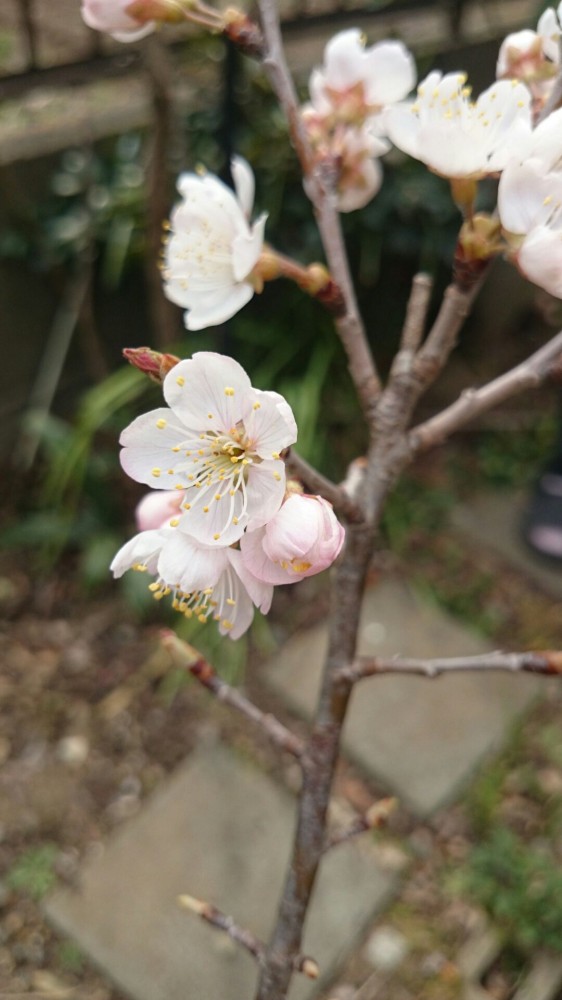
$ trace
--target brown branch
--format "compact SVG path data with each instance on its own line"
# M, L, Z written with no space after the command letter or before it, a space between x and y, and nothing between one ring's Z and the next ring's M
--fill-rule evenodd
M358 817L344 829L331 835L326 841L325 852L336 846L338 846L367 831L379 828L386 824L390 815L397 806L397 798L388 797L375 802L366 813Z
M431 678L435 678L445 673L473 671L493 671L526 672L549 675L562 675L562 651L542 650L519 653L494 652L472 656L434 659L394 658L359 658L349 667L344 668L340 673L341 679L354 683L362 679L385 673L406 674L416 674Z
M261 728L274 745L301 760L305 749L303 741L286 727L272 714L263 712L239 691L229 685L219 677L213 668L200 654L197 650L181 640L172 631L162 630L161 635L162 643L179 665L184 668L203 686L221 701L234 708Z
M562 355L562 331L545 345L519 365L480 388L466 389L453 404L412 430L409 437L411 446L415 453L422 452L442 442L449 436L474 418L523 390L537 387L550 375Z
M414 276L401 336L401 351L416 351L422 339L425 323L433 286L433 280L431 276L422 272Z
M351 522L360 522L362 518L361 510L344 489L325 477L292 449L289 449L287 454L283 456L289 475L302 482L305 487L313 494L318 494L331 503L335 512Z
M345 309L344 314L336 320L336 327L348 358L349 369L358 393L367 421L371 423L377 398L380 392L380 381L359 311L337 209L332 177L328 177L321 167L315 170L312 152L301 114L298 98L284 54L276 0L258 0L266 53L263 63L274 91L287 118L292 142L300 161L307 182L308 192L314 206L330 272L342 293Z
M250 931L237 925L232 917L224 913L212 905L189 895L183 894L177 898L178 906L195 914L214 927L225 932L231 939L244 948L255 958L258 963L262 963L265 953L265 945Z

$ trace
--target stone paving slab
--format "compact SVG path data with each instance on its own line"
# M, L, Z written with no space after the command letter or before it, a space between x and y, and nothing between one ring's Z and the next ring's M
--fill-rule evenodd
M51 922L75 939L87 955L134 1000L251 1000L256 980L254 961L223 934L178 909L175 897L184 892L209 900L266 939L272 927L287 861L295 816L295 800L253 765L220 746L203 746L186 761L133 819L111 837L102 856L84 866L79 890L59 889L49 896L44 908ZM362 838L329 853L322 868L305 936L305 951L319 962L324 975L342 960L357 936L390 897L396 878L378 869L368 839ZM317 984L299 977L290 995L290 1000L308 1000L317 990Z
M486 675L467 673L430 680L421 677L384 675L361 682L354 692L344 735L344 751L422 817L453 799L484 756L501 742L509 725L537 691L536 678L495 673ZM433 605L421 600L407 585L395 579L387 579L367 592L361 618L359 653L424 657L483 653L491 646ZM328 637L328 627L326 623L296 635L267 666L266 679L292 709L310 716L316 700Z
M495 491L481 494L472 499L469 503L456 506L452 516L453 523L465 533L483 545L488 545L517 568L525 573L555 598L562 598L562 561L559 567L551 566L530 551L521 539L521 524L524 510L529 498L529 493L515 494L511 491Z

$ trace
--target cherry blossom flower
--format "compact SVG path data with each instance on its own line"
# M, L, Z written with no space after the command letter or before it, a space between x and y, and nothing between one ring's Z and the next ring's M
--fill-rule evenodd
M287 498L278 512L262 527L255 531L246 533L241 541L241 551L244 563L255 577L269 584L286 584L293 583L320 572L332 564L337 557L343 544L345 532L335 515L330 504L320 496L311 496L294 493Z
M542 161L531 159L523 163L512 163L503 171L498 192L498 209L501 222L510 250L510 256L524 276L556 297L562 298L562 171L550 172Z
M388 135L397 147L423 162L434 172L451 179L471 178L476 179L501 171L514 154L524 153L530 140L531 130L530 93L524 85L515 82L499 81L483 92L475 102L471 102L465 74L452 73L444 76L436 71L429 74L418 88L418 95L415 103L395 106L388 110L385 121Z
M383 41L366 49L365 39L359 29L353 28L339 33L330 40L325 49L323 67L314 69L310 78L309 87L313 108L322 115L334 115L338 120L359 125L389 105L403 99L414 87L416 79L415 63L412 56L402 43L395 41Z
M246 529L252 530L266 523L278 510L283 500L285 488L285 466L279 453L296 440L297 432L291 408L279 394L254 389L242 367L233 359L209 352L198 352L191 359L182 361L169 372L163 383L164 396L168 405L137 418L121 435L121 462L124 469L133 479L159 489L185 491L177 524L178 530L211 547L227 546L238 540Z
M333 128L325 128L325 120L314 111L312 104L303 109L303 117L316 158L325 162L333 163L337 169L337 207L340 212L348 212L364 207L379 190L382 182L382 170L377 158L389 150L390 146L388 142L375 136L367 124L359 128L348 125L338 125ZM304 184L305 190L309 191L310 182L305 177Z
M183 200L174 208L170 221L170 236L166 243L164 268L165 292L170 300L186 309L185 323L188 330L198 330L224 322L231 317L251 299L256 289L251 274L262 252L266 215L262 214L253 225L248 224L254 198L254 178L249 166L242 158L234 157L231 166L236 193L212 175L189 173L180 176L177 186Z
M216 621L221 634L237 640L252 623L255 605L265 614L270 609L273 587L255 578L243 563L240 551L229 548L215 549L206 547L171 527L144 531L130 539L118 552L110 566L115 578L120 577L129 569L148 573L157 578L148 586L157 600L171 595L173 608L189 619L195 617L203 624L210 619Z
M151 33L155 28L155 22L151 21L144 23L126 13L133 0L82 0L82 6L81 11L84 22L93 29L109 33L117 40L124 42L134 42Z

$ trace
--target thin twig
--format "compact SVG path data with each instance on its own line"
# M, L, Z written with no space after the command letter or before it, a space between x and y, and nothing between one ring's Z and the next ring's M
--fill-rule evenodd
M233 918L206 902L182 893L177 900L178 904L181 908L193 913L212 926L225 932L231 939L244 948L261 964L265 955L265 944L254 935L251 931L236 924Z
M416 351L422 339L425 323L433 286L433 279L429 274L421 272L415 275L413 280L404 323L401 336L401 350Z
M321 169L314 169L312 152L300 111L300 107L293 80L284 55L277 5L274 0L259 0L260 16L266 49L263 65L288 121L291 139L300 161L307 184L307 191L314 206L330 272L342 293L346 312L336 320L336 327L348 357L349 368L368 422L372 421L376 400L380 392L380 381L357 304L332 184Z
M304 755L304 743L272 714L261 711L258 707L239 691L229 685L219 677L211 665L190 645L181 641L172 631L164 630L161 634L162 643L180 665L187 670L203 686L221 701L234 708L261 728L268 737L276 746L299 759Z
M519 365L480 388L466 389L455 402L433 417L413 429L409 436L411 446L414 452L422 452L442 442L453 433L476 417L521 391L536 387L546 380L562 355L562 330L554 338Z
M365 832L379 828L386 824L390 815L397 806L397 798L389 797L375 802L366 813L358 817L344 829L333 834L326 841L325 852L348 841Z
M517 653L494 652L463 657L424 659L406 658L373 658L359 657L351 666L339 671L342 680L354 683L362 679L381 674L418 674L432 679L446 673L473 671L494 671L525 672L550 675L562 675L562 651L542 650Z
M284 457L289 475L299 480L311 493L320 495L331 503L335 512L341 515L350 522L358 522L362 520L362 513L358 506L342 488L325 477L291 448Z

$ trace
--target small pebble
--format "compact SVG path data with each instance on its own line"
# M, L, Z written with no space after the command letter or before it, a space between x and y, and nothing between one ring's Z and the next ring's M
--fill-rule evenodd
M364 952L365 957L374 968L389 971L396 969L401 963L409 951L409 945L404 935L393 927L383 926L376 929L365 943Z

